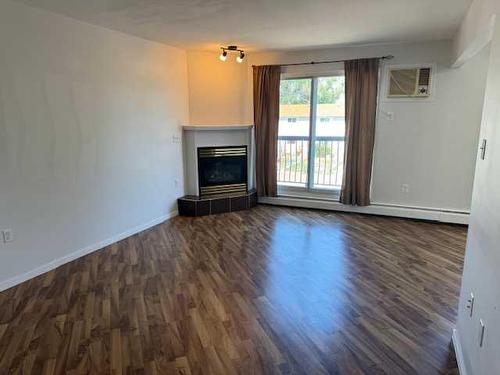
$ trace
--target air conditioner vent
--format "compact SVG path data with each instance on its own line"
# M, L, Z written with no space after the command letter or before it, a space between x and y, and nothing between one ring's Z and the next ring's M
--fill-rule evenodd
M419 85L424 85L428 86L430 83L430 77L431 69L429 68L422 68L418 70L420 71L419 78Z
M412 68L390 68L389 73L389 83L388 98L425 98L430 96L431 82L432 69L428 67Z

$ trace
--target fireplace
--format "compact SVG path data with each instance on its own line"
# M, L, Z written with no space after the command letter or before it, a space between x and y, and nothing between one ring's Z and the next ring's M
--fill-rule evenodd
M234 212L254 208L257 204L257 196L254 186L254 138L253 125L184 125L183 130L183 140L186 195L177 199L179 215L196 217L201 216Z
M198 147L197 151L198 157L198 170L199 196L202 197L225 194L233 194L246 193L248 189L247 154L247 145L242 146L206 147Z

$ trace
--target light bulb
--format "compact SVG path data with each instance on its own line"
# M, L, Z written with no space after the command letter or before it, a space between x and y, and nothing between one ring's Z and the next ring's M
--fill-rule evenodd
M220 60L222 61L226 61L227 57L227 53L224 49L223 51L219 57Z
M245 56L243 52L240 52L240 54L236 59L236 60L238 63L242 63Z

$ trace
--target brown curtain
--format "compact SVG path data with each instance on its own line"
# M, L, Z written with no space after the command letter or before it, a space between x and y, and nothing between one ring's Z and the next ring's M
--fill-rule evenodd
M370 205L370 186L372 167L377 101L377 92L379 68L379 59L359 59L345 62L346 98L346 132L343 179L340 202L344 204L363 206Z
M253 71L253 93L254 115L256 146L256 185L258 196L277 196L277 145L279 114L279 98L280 76L281 67L277 66L254 66Z

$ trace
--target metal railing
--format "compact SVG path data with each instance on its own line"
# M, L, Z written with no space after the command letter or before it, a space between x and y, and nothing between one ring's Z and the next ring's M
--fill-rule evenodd
M309 137L297 136L278 136L277 178L278 183L286 185L310 187L315 188L331 188L340 187L342 182L344 150L344 137L316 137L314 143L314 148L312 152L314 156L314 164L312 170L309 165L310 143ZM308 177L309 173L313 173L312 184L308 183Z

